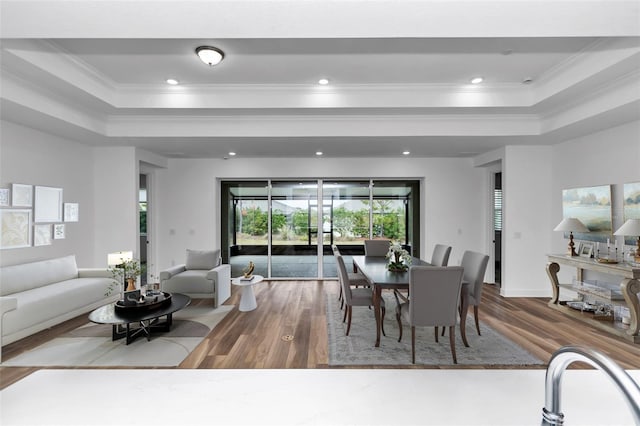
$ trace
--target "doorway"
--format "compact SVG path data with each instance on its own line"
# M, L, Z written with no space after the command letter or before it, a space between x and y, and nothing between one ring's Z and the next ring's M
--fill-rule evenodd
M331 245L336 244L347 261L348 256L364 253L364 240L370 238L388 239L412 251L415 256L419 256L420 235L419 228L419 181L381 180L342 181L333 179L277 180L266 180L260 181L223 181L221 185L222 209L221 225L222 233L223 262L231 264L232 276L239 276L250 260L255 266L254 272L270 278L320 278L337 276Z
M500 286L501 280L501 269L502 235L503 202L502 193L502 173L497 171L494 175L493 204L493 223L494 259L494 280L496 285Z

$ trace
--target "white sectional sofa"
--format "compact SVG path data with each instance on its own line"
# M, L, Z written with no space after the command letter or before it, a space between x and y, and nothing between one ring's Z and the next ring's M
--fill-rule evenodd
M113 280L111 273L106 269L78 269L74 255L51 259L0 268L0 314L1 344L5 345L104 305L116 301L120 294L118 287L107 296L108 289Z

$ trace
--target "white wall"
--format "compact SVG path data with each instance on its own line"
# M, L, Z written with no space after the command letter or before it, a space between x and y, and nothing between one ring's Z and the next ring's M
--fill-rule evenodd
M552 148L547 146L508 146L505 150L505 157L503 163L503 224L502 241L503 245L501 294L508 297L531 296L546 296L550 294L550 289L544 266L546 262L546 255L550 246L550 189L552 185Z
M347 178L351 179L374 178L393 178L422 179L424 183L422 211L422 240L421 253L429 257L433 247L437 242L454 246L450 262L458 264L465 249L482 251L484 247L486 211L486 188L483 169L474 168L471 159L388 159L366 158L333 159L327 158L299 159L249 159L235 158L230 160L170 160L168 168L157 172L157 183L162 189L158 195L157 205L159 226L158 244L160 248L158 263L160 269L184 262L186 248L217 248L220 244L219 183L220 179L305 178Z
M612 185L613 230L615 230L623 224L622 205L622 188L624 183L640 182L640 120L559 144L553 147L553 175L550 207L552 218L551 230L562 220L562 189L607 185ZM568 243L561 232L551 232L551 253L566 253ZM561 282L570 282L576 271L561 268L560 276ZM616 237L618 243L622 245L622 237Z
M51 245L16 249L7 249L0 251L0 265L9 265L74 254L79 267L107 267L107 253L122 250L136 250L138 229L137 189L138 175L136 149L128 147L105 148L93 147L2 120L0 132L0 187L10 188L11 183L18 183L58 187L63 188L64 202L79 203L79 222L66 223L66 238L62 240L53 240Z
M12 183L17 183L58 187L63 188L63 201L79 203L79 222L65 223L66 238L61 240L52 240L52 245L14 249L0 250L0 265L7 265L73 254L77 257L78 265L82 267L93 266L94 209L93 148L5 121L0 121L0 187L10 188Z

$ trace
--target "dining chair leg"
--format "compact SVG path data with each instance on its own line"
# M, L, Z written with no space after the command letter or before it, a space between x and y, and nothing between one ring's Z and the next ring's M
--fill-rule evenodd
M450 326L449 328L451 353L452 353L453 361L454 364L457 364L457 360L455 346L455 326Z
M346 321L348 313L349 306L346 306L343 318L343 324Z
M482 335L481 334L479 326L479 318L478 314L479 308L478 310L478 305L474 305L474 315L475 323L478 335Z
M415 326L413 326L411 327L411 331L412 337L411 335L412 343L411 342L412 349L412 364L415 364Z
M384 320L386 312L386 309L384 305L381 308L381 331L384 337L386 334L384 328Z
M435 340L437 344L438 342L438 338L439 330L437 325L435 328Z
M399 310L397 308L396 313L396 317L399 329L399 337L398 342L400 342L402 338L403 333L403 329L401 319Z
M346 336L348 336L349 335L352 317L352 307L351 305L347 305L346 308L347 313L348 311L348 321L347 325Z

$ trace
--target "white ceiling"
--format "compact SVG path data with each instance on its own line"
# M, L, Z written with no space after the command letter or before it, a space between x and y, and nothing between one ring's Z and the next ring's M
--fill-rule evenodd
M132 145L168 157L223 158L232 150L242 157L308 157L321 150L328 157L394 157L406 150L419 157L470 157L514 144L551 144L640 118L640 15L637 2L617 2L613 8L586 1L553 2L533 9L535 2L429 1L399 3L391 1L276 2L239 0L232 4L220 1L131 1L128 15L117 15L122 4L112 1L88 1L90 9L58 1L6 2L2 2L1 118L95 145ZM215 68L202 64L194 53L199 45L213 45L225 51L225 60ZM207 13L194 16L192 7L213 8L221 27L212 29ZM473 8L473 22L447 8ZM479 86L468 83L473 76L485 77ZM181 81L177 87L165 84L167 77ZM328 22L339 9L344 19ZM325 87L316 83L321 77L331 80ZM139 12L144 17L134 25L130 22ZM366 25L384 20L386 26Z

